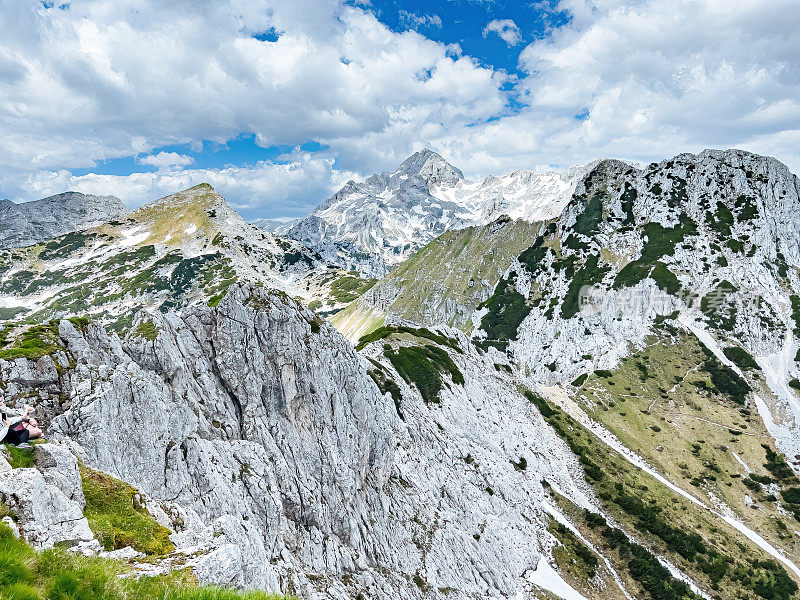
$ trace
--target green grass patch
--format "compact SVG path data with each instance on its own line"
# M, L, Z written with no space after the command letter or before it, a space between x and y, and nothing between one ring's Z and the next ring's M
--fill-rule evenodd
M645 240L640 258L625 265L616 276L614 282L614 289L620 289L626 287L632 287L647 277L658 267L658 272L654 274L653 278L659 286L666 291L673 289L678 285L677 279L665 266L659 267L661 257L674 255L676 245L681 242L688 236L697 234L696 224L685 214L681 216L679 225L671 228L666 228L655 222L648 222L643 229L643 236Z
M10 528L0 523L0 597L4 600L277 600L281 597L257 591L243 592L211 586L198 586L196 580L189 570L178 570L154 577L125 577L130 571L130 567L120 562L92 557L85 557L62 548L58 548L37 552L24 542L13 537Z
M22 449L10 444L4 444L5 451L8 457L9 463L13 468L29 468L35 466L34 452L30 449Z
M340 303L348 303L354 300L372 287L377 283L377 279L362 279L358 277L348 275L337 278L331 285L330 296Z
M752 356L743 348L736 346L723 348L723 352L726 357L743 371L750 370L762 370Z
M491 345L503 350L507 346L509 341L516 339L519 326L532 310L532 306L527 303L525 297L517 291L512 281L504 277L498 284L491 297L479 306L479 308L486 308L487 312L481 320L481 329L486 332L488 338L478 343L485 348Z
M0 351L0 359L11 360L18 358L26 358L32 360L37 360L46 355L52 355L62 348L58 335L57 323L50 323L31 326L16 338L13 343Z
M794 323L794 335L800 337L800 296L796 295L790 295L791 307L791 316ZM798 352L798 357L800 357L800 349Z
M734 295L738 290L735 286L726 280L723 280L711 291L701 299L701 310L707 318L708 322L713 326L719 329L727 331L733 331L736 323L737 313Z
M359 351L372 342L387 338L392 335L403 334L407 334L419 338L429 340L440 345L447 346L460 353L464 353L459 347L456 339L432 332L425 328L415 328L404 326L382 326L363 336L359 340L355 350Z
M588 236L598 232L599 226L603 218L603 196L599 193L594 193L588 200L582 212L577 217L572 231Z
M129 546L148 555L163 555L175 550L169 539L170 531L156 522L140 502L137 490L126 483L107 475L82 466L80 470L86 503L84 513L93 532L106 550L114 550Z
M149 341L154 341L157 339L159 331L152 320L148 318L148 320L143 321L137 326L135 330L135 334L139 337L141 337Z
M580 375L570 384L576 387L581 387L588 377L588 373L584 373Z
M375 361L371 361L377 367L366 372L373 380L382 394L390 393L394 402L397 413L401 420L405 420L401 405L402 399L402 394L398 385L385 370L382 364Z
M658 261L650 273L650 277L660 289L671 295L677 295L681 289L680 283L675 274L662 262Z
M559 560L559 554L563 554L565 558L574 558L579 565L580 576L584 579L591 579L596 575L599 564L599 560L596 554L592 551L576 536L566 527L553 519L548 529L556 538L560 542L561 546L554 551L554 556L559 563L568 567L570 560Z
M580 309L580 292L583 287L599 283L610 269L608 266L603 267L599 266L599 257L596 255L590 255L582 267L575 275L569 286L561 307L561 315L563 319L568 319L575 315Z
M706 223L710 228L718 233L721 237L728 238L731 234L731 228L734 222L733 215L729 209L723 203L718 201L716 207L716 212L707 212L705 219Z
M702 368L709 373L713 385L719 392L728 396L731 400L737 404L744 405L747 395L752 389L748 383L731 368L723 364L704 345L700 345L706 355L706 359L702 364Z

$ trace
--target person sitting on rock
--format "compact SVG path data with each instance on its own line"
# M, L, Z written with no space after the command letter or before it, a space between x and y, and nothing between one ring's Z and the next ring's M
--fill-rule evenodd
M16 445L25 445L31 440L40 438L42 435L42 430L38 427L38 423L36 419L30 416L34 409L27 404L21 414L16 414L3 405L0 409L0 413L2 416L2 423L0 423L0 441Z

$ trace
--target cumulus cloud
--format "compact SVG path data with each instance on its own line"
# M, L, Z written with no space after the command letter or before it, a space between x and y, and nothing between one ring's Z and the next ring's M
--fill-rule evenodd
M295 152L283 157L279 163L260 161L253 165L208 169L160 170L156 172L135 173L123 176L91 173L77 176L66 170L35 172L19 182L19 189L31 197L44 197L67 190L93 194L114 193L131 208L204 182L209 183L228 199L229 203L246 217L291 215L299 216L306 213L310 199L328 197L348 180L360 175L334 168L334 158L320 157L302 152Z
M698 152L703 149L736 147L775 156L799 173L800 157L796 140L800 139L800 80L796 57L800 55L800 12L790 0L720 2L704 0L669 3L646 1L634 3L620 0L563 0L552 8L570 13L570 21L523 49L520 59L521 76L515 88L523 108L462 132L446 132L439 141L440 148L466 172L486 174L534 164L548 164L563 167L607 156L651 162L682 152Z
M497 35L510 46L514 46L520 43L522 39L521 33L518 27L512 19L496 19L489 22L483 30L482 34L485 39L489 34L493 33Z
M161 169L173 167L183 167L191 164L195 161L192 157L173 152L166 152L162 151L154 155L149 155L137 158L137 163L142 165L155 166Z
M112 5L102 0L84 0L63 10L36 3L4 3L0 9L0 30L5 32L0 46L0 178L37 169L92 168L97 161L146 153L160 147L209 140L222 143L243 133L254 133L259 145L297 145L310 140L356 139L389 129L399 121L412 128L439 121L445 127L473 125L501 111L505 101L499 86L504 77L448 46L430 40L413 31L394 33L363 8L318 0L232 0L200 3L188 0L165 3L155 0L120 0ZM263 41L252 36L263 31L276 31L277 41ZM353 165L343 156L345 168Z

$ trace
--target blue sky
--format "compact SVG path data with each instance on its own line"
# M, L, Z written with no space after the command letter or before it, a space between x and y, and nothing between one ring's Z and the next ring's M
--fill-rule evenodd
M800 53L800 11L792 0L717 2L713 0L529 0L221 0L214 2L135 0L75 0L67 4L21 2L0 4L0 173L0 196L23 202L69 189L117 195L132 207L207 180L248 218L303 215L350 179L393 168L413 151L430 146L473 178L519 169L563 168L604 156L649 161L710 147L738 147L777 157L800 171L800 79L796 58Z

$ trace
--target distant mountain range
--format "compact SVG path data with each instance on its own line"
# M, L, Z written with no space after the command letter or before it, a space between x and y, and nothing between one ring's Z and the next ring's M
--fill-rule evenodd
M423 150L406 159L395 172L373 175L360 184L350 180L341 190L287 230L285 234L316 251L326 260L370 277L383 276L423 246L446 231L490 223L502 215L534 221L556 217L568 201L578 181L591 166L577 167L561 172L516 171L501 177L491 177L479 182L467 182L460 170L447 163L441 156L429 150Z
M5 200L0 201L0 248L22 247L106 222L120 217L128 213L129 209L117 198L112 196L96 196L74 192L66 192L35 201L18 204Z
M39 321L70 315L89 315L124 329L135 311L142 308L168 309L198 302L215 303L232 283L241 279L262 284L310 302L316 300L334 308L340 300L329 297L331 287L342 273L296 241L277 237L244 221L210 185L200 185L149 203L132 212L105 198L70 194L17 206L31 214L78 201L94 225L105 211L115 216L105 222L21 248L0 250L0 318L16 317ZM25 228L8 233L9 238L22 240ZM34 236L44 236L45 228L39 227Z

